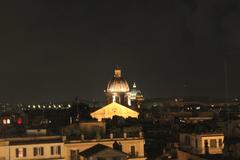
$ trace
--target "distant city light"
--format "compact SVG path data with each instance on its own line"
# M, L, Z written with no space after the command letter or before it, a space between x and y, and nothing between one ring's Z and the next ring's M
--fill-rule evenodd
M7 122L6 119L3 119L3 124L5 124L6 126Z
M11 123L10 119L7 119L7 124L10 124Z
M23 121L21 117L20 116L17 120L17 123L18 125L22 125Z

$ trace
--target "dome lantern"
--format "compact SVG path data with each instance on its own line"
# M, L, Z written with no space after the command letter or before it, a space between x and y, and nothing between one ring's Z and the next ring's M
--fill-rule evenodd
M117 66L114 72L115 73L114 77L119 77L117 78L121 77L121 69L118 67Z

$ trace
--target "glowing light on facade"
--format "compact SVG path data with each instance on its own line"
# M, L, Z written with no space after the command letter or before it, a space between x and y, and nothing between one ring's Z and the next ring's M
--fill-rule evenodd
M102 107L102 108L92 113L91 114L92 117L97 119L98 121L102 121L102 119L107 118L112 118L114 116L120 116L124 118L132 117L134 118L138 118L139 113L129 108L115 102L112 103L107 105Z

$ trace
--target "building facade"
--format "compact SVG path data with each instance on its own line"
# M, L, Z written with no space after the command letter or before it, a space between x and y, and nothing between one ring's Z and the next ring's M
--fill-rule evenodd
M180 146L177 154L179 154L177 156L179 160L197 159L201 159L201 157L205 157L207 160L207 157L222 156L224 147L224 134L222 133L205 133L197 134L185 133L181 133L179 137L180 142L179 146Z
M144 140L143 138L139 136L140 137L131 137L113 138L115 137L105 139L93 140L83 140L85 139L80 140L70 141L66 142L65 147L65 151L66 159L69 160L76 160L80 159L81 155L80 153L90 148L95 146L96 144L100 144L108 147L113 148L115 143L121 144L121 152L122 152L128 155L127 158L128 159L142 160L146 159L145 155L144 154Z
M52 159L61 160L65 159L64 144L64 137L56 136L44 136L42 137L31 137L17 138L13 138L1 139L0 142L0 159L3 160L17 160L32 159L30 160L39 159L43 159L41 160L48 159Z
M97 154L102 155L102 159L107 159L112 156L110 153L114 154L115 157L123 157L119 159L126 159L145 160L144 149L144 139L140 133L139 136L132 137L128 137L126 133L122 137L114 138L113 135L110 135L109 138L97 139L85 139L83 135L76 140L68 140L63 136L43 136L39 137L37 136L32 137L14 138L0 139L0 160L61 160L75 160L86 159L83 153L89 150L96 150L96 145L105 146L106 149L104 155L102 152ZM113 146L117 143L117 144L122 147L118 150ZM92 155L96 157L96 154Z

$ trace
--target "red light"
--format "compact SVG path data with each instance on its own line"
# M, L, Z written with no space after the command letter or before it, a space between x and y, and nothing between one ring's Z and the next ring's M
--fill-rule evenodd
M21 117L20 116L17 120L17 124L20 125L24 124L23 123L23 121Z

